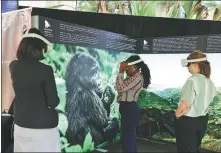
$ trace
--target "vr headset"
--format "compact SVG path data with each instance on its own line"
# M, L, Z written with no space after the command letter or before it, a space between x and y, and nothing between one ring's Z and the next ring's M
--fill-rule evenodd
M23 38L36 38L41 40L46 43L48 48L47 49L48 51L53 49L53 44L48 41L48 40L41 36L37 34L33 33L28 33L28 30L23 36Z
M182 59L181 61L181 65L184 67L188 67L190 64L191 63L203 61L206 61L207 60L206 56L205 58L195 59L189 59L191 60L186 59Z
M128 63L127 65L129 66L142 62L142 59L139 59L139 60L132 62Z

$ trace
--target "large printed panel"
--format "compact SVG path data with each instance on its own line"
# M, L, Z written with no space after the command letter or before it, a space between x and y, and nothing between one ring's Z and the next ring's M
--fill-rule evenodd
M139 45L139 53L142 54L186 54L190 53L195 50L201 50L205 53L221 53L221 37L220 33L215 35L197 35L169 37L160 37L146 38L142 38L138 39Z
M115 82L119 67L119 63L133 54L130 53L118 52L92 48L88 47L59 44L54 44L54 50L49 51L45 56L46 57L42 62L49 65L53 68L60 100L60 103L57 109L59 113L59 127L62 152L88 152L109 142L114 142L120 139L120 122L119 105L116 100L117 93L115 89Z

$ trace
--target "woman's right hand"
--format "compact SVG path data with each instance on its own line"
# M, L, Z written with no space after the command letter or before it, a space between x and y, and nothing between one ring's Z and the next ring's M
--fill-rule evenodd
M175 113L176 118L178 118L182 116L190 110L191 106L189 103L183 100L182 100L180 104Z

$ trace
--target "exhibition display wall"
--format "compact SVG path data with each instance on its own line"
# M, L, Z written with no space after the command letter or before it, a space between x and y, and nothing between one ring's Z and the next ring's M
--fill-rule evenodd
M43 62L53 67L60 99L60 104L57 108L59 112L59 127L61 134L61 140L63 151L88 151L95 147L100 147L99 144L118 141L121 133L120 122L119 105L116 100L117 94L115 87L115 82L119 67L119 63L138 51L141 57L150 68L152 78L152 82L149 88L141 92L138 102L142 114L137 131L137 135L143 137L150 137L162 140L175 142L174 120L174 111L176 110L179 99L180 92L186 80L190 75L187 69L181 66L181 59L186 58L193 50L200 49L205 50L211 63L212 74L211 78L215 83L217 87L217 94L210 108L210 118L208 130L205 137L202 145L204 149L220 151L220 123L219 119L221 116L221 84L220 80L221 74L219 68L221 64L220 35L202 36L195 36L156 38L145 38L135 39L130 37L104 31L83 26L73 24L44 17L34 17L39 28L50 41L54 43L54 49L46 54L46 58Z
M15 18L17 14L12 17L19 22L5 23L14 29L20 27L20 30L6 33L7 29L3 27L3 46L2 55L3 81L2 89L3 101L3 108L8 108L14 96L8 67L9 63L14 59L17 48L11 48L8 39L14 39L15 47L17 47L22 37L23 31L30 28L32 22L32 27L37 27L53 45L53 49L48 51L45 55L45 59L40 62L49 65L53 68L60 103L56 109L59 114L59 125L61 148L61 152L88 152L101 147L106 144L118 141L121 137L121 129L120 125L121 121L117 99L117 92L115 86L116 77L119 70L119 64L130 56L138 53L150 69L152 79L151 84L147 90L143 90L140 95L138 101L142 114L137 131L137 136L152 138L175 142L174 133L174 112L179 101L180 92L186 80L190 75L187 69L181 66L181 59L186 58L193 50L200 49L207 53L211 65L212 73L211 78L214 82L217 88L217 94L210 108L210 118L207 132L203 141L202 148L215 151L221 151L220 131L221 105L221 75L219 66L221 65L221 35L188 36L156 38L136 38L69 23L40 16L33 16L31 22L31 9L21 10L22 18Z

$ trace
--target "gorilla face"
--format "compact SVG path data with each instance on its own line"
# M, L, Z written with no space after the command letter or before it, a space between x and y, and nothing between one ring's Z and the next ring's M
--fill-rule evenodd
M113 103L116 96L116 92L115 91L112 87L113 86L107 85L103 93L102 97L102 101L104 106L107 111L107 116L111 115L110 114L110 108L112 103Z
M110 100L111 102L111 95L112 97L111 92L109 88L105 88L107 89L105 90L103 96L105 104L106 102L107 104Z
M107 85L103 94L103 99L105 103L109 104L109 103L114 101L116 94L115 90L111 87L113 86L108 85L108 87Z
M99 88L100 83L99 65L95 59L90 55L85 53L78 53L72 58L67 68L67 71L73 72L71 73L66 72L66 76L64 77L69 80L69 84L70 86L74 86L76 83L80 83L90 90L91 89L95 90L95 89ZM79 80L76 80L77 79Z
M100 81L100 77L99 68L97 64L98 63L94 63L94 64L91 70L90 69L90 73L92 84L92 86L97 87L99 87L101 83Z

